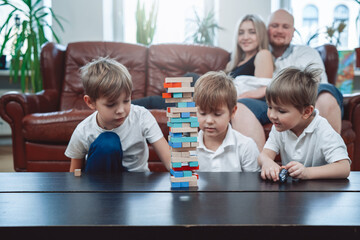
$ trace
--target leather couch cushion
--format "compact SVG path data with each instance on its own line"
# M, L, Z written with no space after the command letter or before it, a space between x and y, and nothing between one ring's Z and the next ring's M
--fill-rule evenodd
M87 107L83 100L84 90L80 78L80 68L87 64L89 62L100 57L106 57L113 58L127 67L132 77L133 87L132 97L133 99L145 97L147 64L147 47L140 45L112 42L105 42L101 44L98 42L82 42L80 43L72 43L68 44L65 59L65 70L63 88L60 105L60 110L73 109L87 109Z
M197 45L164 44L159 44L149 46L148 67L148 80L146 92L146 96L159 95L165 91L163 84L165 77L178 77L190 72L196 73L201 75L209 71L213 71L224 70L230 58L229 52L217 47L212 47Z

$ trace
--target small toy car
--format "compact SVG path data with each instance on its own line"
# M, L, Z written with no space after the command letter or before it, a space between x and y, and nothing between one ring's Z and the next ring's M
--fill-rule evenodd
M279 179L281 183L282 183L286 182L287 178L289 175L288 171L284 168L282 168L279 173Z

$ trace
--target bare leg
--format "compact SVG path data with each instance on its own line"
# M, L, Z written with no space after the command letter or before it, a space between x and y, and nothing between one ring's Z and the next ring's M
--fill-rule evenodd
M331 94L327 92L322 92L318 97L315 107L318 109L321 116L327 119L330 124L334 129L334 130L340 134L341 132L341 110L336 100Z
M244 104L238 103L237 104L237 110L234 117L231 122L232 124L233 129L237 130L238 131L244 135L252 138L256 143L259 149L259 151L262 151L265 143L265 135L263 127L261 124L252 112L252 111L247 108Z

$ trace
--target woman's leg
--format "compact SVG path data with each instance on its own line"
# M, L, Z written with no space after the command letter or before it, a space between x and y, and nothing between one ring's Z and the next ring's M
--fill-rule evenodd
M122 172L125 170L122 164L122 160L123 154L121 142L119 137L116 133L112 132L102 132L97 138L90 146L87 159L85 166L85 173L115 173Z

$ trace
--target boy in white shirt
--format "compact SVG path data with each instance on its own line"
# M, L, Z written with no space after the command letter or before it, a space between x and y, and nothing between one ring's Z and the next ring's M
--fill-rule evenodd
M260 170L257 162L257 158L259 153L257 146L253 140L232 129L230 121L234 116L237 109L237 92L232 79L223 72L209 72L202 76L196 81L194 95L194 100L197 106L197 114L200 130L198 138L199 142L197 149L197 154L200 168L199 171L226 172L234 171L235 172L255 172Z
M65 153L67 157L71 158L70 173L77 169L83 169L88 173L113 173L125 171L149 171L148 163L149 149L148 151L147 141L152 144L155 150L165 166L169 169L170 161L170 151L167 143L155 119L149 111L142 107L131 105L131 100L132 84L131 77L125 66L112 59L106 58L100 58L89 63L81 68L81 77L85 92L84 101L95 112L78 124L71 138Z
M311 69L311 65L302 70L292 67L287 68L280 72L279 74L266 89L266 98L268 106L268 116L273 124L269 137L258 159L259 164L262 168L261 173L261 178L279 181L279 176L280 166L273 161L279 152L281 156L282 164L288 172L291 177L299 179L344 178L349 177L351 161L348 156L346 147L344 142L340 135L332 128L326 119L320 116L318 110L314 109L317 96L318 81L321 71L318 69Z

